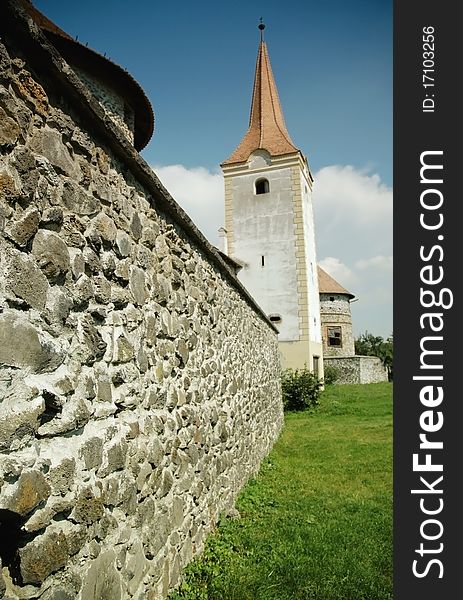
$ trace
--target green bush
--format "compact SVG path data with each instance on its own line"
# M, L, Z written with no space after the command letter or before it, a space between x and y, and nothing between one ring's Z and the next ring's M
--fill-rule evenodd
M324 382L326 385L330 385L335 383L338 379L339 377L339 373L337 369L333 366L331 365L326 365L324 368Z
M301 411L319 404L319 398L321 389L323 385L322 381L313 373L306 368L300 369L287 369L283 371L281 380L282 384L283 405L285 411Z

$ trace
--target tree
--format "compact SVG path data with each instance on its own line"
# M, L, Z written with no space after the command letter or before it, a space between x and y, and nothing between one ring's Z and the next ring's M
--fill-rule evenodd
M391 381L393 377L393 334L386 339L380 336L375 336L367 331L354 341L356 355L376 356L380 358L387 371L389 381Z

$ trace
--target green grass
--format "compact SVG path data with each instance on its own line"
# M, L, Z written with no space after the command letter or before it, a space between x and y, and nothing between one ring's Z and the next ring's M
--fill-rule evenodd
M286 414L284 430L269 457L265 460L257 477L248 483L236 504L242 518L237 520L223 519L208 541L204 554L186 568L183 585L168 597L173 600L390 600L392 596L392 386L388 383L381 384L328 386L321 396L320 406L312 412Z

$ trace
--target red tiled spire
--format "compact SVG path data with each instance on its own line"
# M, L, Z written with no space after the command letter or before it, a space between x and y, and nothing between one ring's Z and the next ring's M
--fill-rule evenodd
M224 165L246 161L252 152L258 149L265 149L273 156L297 153L299 151L292 141L286 127L277 89L272 71L266 43L261 39L258 52L249 125L248 130L231 156L221 164Z

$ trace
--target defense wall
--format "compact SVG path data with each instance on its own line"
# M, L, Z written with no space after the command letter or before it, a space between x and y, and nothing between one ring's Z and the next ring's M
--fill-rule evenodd
M388 381L388 377L387 372L379 358L371 356L361 356L358 355L350 357L329 357L324 359L325 365L332 367L336 370L338 377L335 384L362 384Z
M0 578L0 597L17 598L105 600L162 598L177 583L182 568L200 549L220 515L229 512L241 487L255 471L279 434L283 419L279 378L280 369L276 331L223 261L167 193L160 182L36 28L8 0L0 6L0 276L0 547L3 567Z

